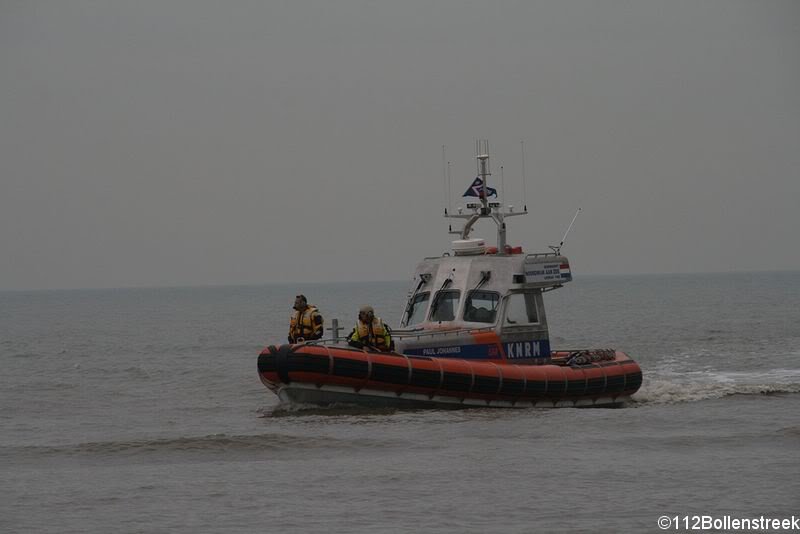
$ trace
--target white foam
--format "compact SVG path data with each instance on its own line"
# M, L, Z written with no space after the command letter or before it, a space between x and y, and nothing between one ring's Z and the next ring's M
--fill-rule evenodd
M733 395L761 395L779 393L800 393L800 369L772 369L755 372L733 372L691 371L681 373L670 370L663 370L648 376L646 372L641 389L632 398L634 402L668 404L715 399Z

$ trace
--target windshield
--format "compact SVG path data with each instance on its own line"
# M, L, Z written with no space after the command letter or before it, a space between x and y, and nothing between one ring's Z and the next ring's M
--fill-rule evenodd
M430 295L428 291L415 295L409 307L407 315L406 325L412 325L420 323L424 320L428 302Z
M505 325L517 325L538 323L538 318L534 294L524 294L518 293L509 295L506 306L505 321Z
M430 321L451 321L455 319L455 313L458 307L460 296L460 290L442 290L437 293L431 308L431 312Z
M466 302L463 320L472 322L493 323L495 322L497 310L499 302L499 294L495 292L479 290L469 292Z

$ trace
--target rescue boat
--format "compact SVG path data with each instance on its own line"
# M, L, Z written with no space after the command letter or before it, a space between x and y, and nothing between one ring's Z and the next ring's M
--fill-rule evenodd
M623 405L642 384L642 368L625 353L612 349L551 350L543 295L573 280L569 261L560 251L575 217L559 246L552 246L550 252L529 254L507 244L505 218L527 214L527 209L515 212L489 200L496 192L487 185L490 174L487 142L477 144L478 178L472 183L476 201L466 205L467 213L445 213L446 217L465 221L451 250L439 256L426 258L417 265L399 328L391 330L395 346L393 352L350 348L335 323L331 339L267 346L258 357L259 379L285 403L323 405L338 403L383 406L604 407ZM484 239L469 238L473 225L482 218L492 219L497 227L497 247L487 247Z

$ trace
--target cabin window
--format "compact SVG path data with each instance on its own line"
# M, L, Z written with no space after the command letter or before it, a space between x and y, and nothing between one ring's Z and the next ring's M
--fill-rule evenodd
M535 295L531 293L516 293L508 296L505 313L504 325L511 326L538 323L538 318Z
M407 315L406 325L412 325L417 324L423 321L425 316L425 313L430 296L430 292L423 292L415 295L410 303Z
M495 322L499 300L499 294L495 292L480 290L473 290L468 294L465 305L464 317L464 321L487 323L491 324Z
M460 290L442 290L437 293L431 307L430 321L453 321L455 318L455 313L457 309L460 298Z

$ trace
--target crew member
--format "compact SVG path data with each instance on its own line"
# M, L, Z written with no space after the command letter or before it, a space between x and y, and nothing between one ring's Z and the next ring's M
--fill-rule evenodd
M359 348L370 347L385 352L393 351L393 344L389 327L384 324L380 318L375 316L374 309L370 306L363 306L359 311L358 320L354 329L348 337L348 345Z
M293 308L295 310L292 314L290 320L290 327L288 337L289 343L297 343L309 340L320 339L323 335L323 318L315 305L309 305L305 296L301 294L296 296Z

